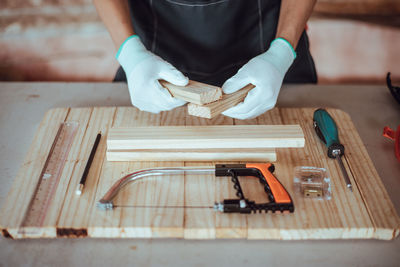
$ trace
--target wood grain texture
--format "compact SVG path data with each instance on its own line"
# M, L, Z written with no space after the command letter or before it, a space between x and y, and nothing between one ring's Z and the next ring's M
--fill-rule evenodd
M104 236L111 237L137 237L144 238L167 237L183 237L183 209L175 209L161 208L166 205L182 206L184 197L183 192L184 176L168 176L155 176L143 182L128 184L122 192L115 199L115 205L129 206L125 208L118 207L106 212L93 208L89 231L89 235L95 237L100 237ZM182 166L184 162L116 162L118 163L105 162L105 172L101 176L99 182L100 186L95 199L99 200L113 183L123 176L136 170L140 169L167 166ZM113 126L124 127L129 127L147 125L151 125L156 126L161 124L178 123L183 120L179 118L179 109L175 110L178 114L173 120L166 118L164 113L158 114L153 114L139 111L133 108L118 108L114 120ZM144 205L156 206L160 208L148 208L136 207Z
M304 136L300 125L210 125L208 126L175 126L151 127L136 127L132 128L126 127L117 127L110 130L107 140L107 150L142 149L201 149L232 148L241 148L245 149L260 148L295 147L304 147Z
M93 108L89 122L87 126L85 136L84 136L80 147L82 147L75 161L75 165L65 197L62 210L59 217L57 225L58 232L60 236L74 236L78 237L87 235L87 231L81 231L81 229L87 229L89 226L90 212L86 212L95 206L95 199L98 182L98 178L102 170L106 147L106 139L107 133L113 121L116 110L116 108ZM85 184L82 195L76 196L75 192L82 176L94 142L100 130L102 135Z
M167 237L193 239L237 238L258 239L281 239L285 240L371 238L389 240L399 236L400 220L349 116L340 110L327 109L338 123L341 140L346 147L345 164L354 187L353 193L346 189L338 163L326 156L326 148L315 134L312 125L312 115L315 109L274 109L255 119L242 121L220 116L210 120L186 115L184 107L159 114L141 112L131 107L118 108L99 108L57 109L48 111L38 129L36 136L1 210L0 223L3 235L18 238L60 237L149 238ZM212 206L214 202L236 197L230 178L208 175L155 176L126 186L115 199L114 203L121 206L109 211L96 209L95 204L117 179L126 174L139 169L167 166L196 166L213 165L217 162L110 162L106 160L105 138L101 139L83 194L79 197L74 194L78 182L97 132L102 131L104 136L111 127L124 127L168 125L203 125L232 125L239 126L259 124L274 125L299 124L307 140L304 148L278 148L275 174L291 195L295 205L295 213L267 213L246 215L217 213L209 208L189 208L195 206ZM80 121L80 126L67 160L61 179L44 225L36 235L20 234L18 230L60 123L69 120ZM332 199L328 201L305 199L293 191L293 168L301 165L327 168L332 184ZM245 194L250 200L265 201L265 193L256 179L241 177L240 181ZM187 208L174 208L176 205ZM153 206L148 208L138 206Z
M375 168L369 157L366 149L362 142L357 130L351 120L350 116L346 113L340 110L332 110L331 114L336 121L344 121L339 129L339 134L341 137L341 142L346 146L345 162L348 170L352 175L353 180L357 187L367 209L369 216L374 226L373 237L379 239L392 239L399 235L400 227L400 222L395 209ZM390 228L397 225L397 229L394 231Z
M250 219L248 227L248 239L260 239L271 238L271 235L277 238L292 239L302 239L306 237L311 237L314 239L327 239L348 238L356 236L364 236L367 238L371 238L373 231L373 226L365 209L362 204L362 199L356 190L352 193L345 188L339 167L335 161L329 159L326 155L326 147L323 145L315 134L312 124L313 109L283 109L279 110L274 110L263 115L257 118L258 122L262 124L300 123L303 129L307 139L306 146L302 149L290 150L280 149L276 150L280 161L276 163L276 170L275 174L290 193L295 203L295 212L292 214L287 214L280 216L273 215L271 219L267 221L257 217ZM293 176L293 170L295 166L309 166L324 167L328 169L331 178L333 199L329 201L317 201L310 199L306 199L294 193L292 184ZM292 229L302 229L302 231L296 231ZM274 231L269 231L265 229L274 229ZM336 231L339 227L342 231Z
M64 202L66 198L68 187L71 183L71 178L75 170L77 161L81 152L82 142L86 133L87 126L89 122L93 109L91 108L84 108L80 109L71 109L65 121L75 121L79 123L78 129L73 142L61 175L60 180L57 187L51 204L47 212L46 217L44 223L47 227L54 229L53 225L58 225L59 215L64 208ZM58 232L54 231L54 236L56 236ZM76 189L77 184L74 185Z
M242 149L185 149L176 150L171 149L159 150L155 149L143 150L108 150L106 154L108 161L244 161L263 162L267 161L272 162L276 161L276 153L274 148L269 148L265 149L250 149L246 150Z
M29 237L18 233L19 227L28 208L29 202L33 195L40 176L41 171L44 165L52 144L61 123L64 122L68 114L69 110L68 108L59 108L47 111L42 121L39 125L35 136L27 154L10 190L5 201L2 205L0 220L1 228L6 230L13 238L20 238ZM51 228L49 234L43 231L44 236L54 237L54 227Z
M215 239L219 234L220 225L217 224L217 219L220 215L216 213L211 209L185 209L185 222L184 239ZM215 201L216 201L218 193L216 186L218 183L218 179L213 174L205 175L191 175L187 174L185 177L185 206L212 206ZM214 125L232 125L232 119L224 116L219 116L210 121L202 118L188 116L186 119L186 126L199 125L205 126ZM216 162L204 162L200 163L192 162L185 162L185 166L214 166ZM230 189L228 187L224 187L221 192L225 192ZM235 225L241 222L234 221L230 223ZM231 227L230 230L235 231Z
M194 116L211 119L220 114L224 111L236 105L244 100L250 90L255 87L251 84L250 84L238 91L231 94L224 94L220 100L205 105L201 105L190 103L188 105L188 114Z
M222 96L222 89L218 87L198 82L194 81L189 81L188 85L184 86L178 86L162 80L161 79L160 83L163 87L167 88L173 97L186 101L190 103L194 103L200 105L202 105L219 100Z

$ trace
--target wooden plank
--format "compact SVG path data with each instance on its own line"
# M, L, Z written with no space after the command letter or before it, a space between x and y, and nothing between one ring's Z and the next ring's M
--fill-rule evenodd
M248 238L247 224L248 226L248 219L252 215L236 214L227 214L218 212L216 215L216 238ZM236 192L237 191L233 188L233 184L230 177L216 177L215 184L216 191L215 192L215 197L217 202L221 202L225 199L237 199ZM235 120L235 119L231 121L235 125L257 125L257 120L254 119L250 120ZM243 177L240 177L239 180L245 193L247 191L246 184L243 183ZM243 161L238 161L233 163L249 163L250 161L245 160ZM266 158L262 162L268 161ZM259 186L259 182L257 181L257 186ZM221 114L220 117L224 117Z
M155 189L155 196L158 200L157 204L161 206L185 206L185 175L164 175L158 179ZM161 208L157 210L158 219L158 223L153 223L152 229L153 231L153 237L163 237L184 238L185 210L182 208L175 209L171 208ZM168 112L162 112L160 115L160 126L177 125L185 125L185 107L180 107ZM163 162L156 162L156 167L179 167L184 166L184 161L178 161L174 162L170 161L165 161Z
M229 214L217 212L216 217L216 238L247 238L247 216L242 214ZM237 199L236 191L233 187L233 184L230 177L215 177L215 199L217 202L221 202L225 199ZM236 120L233 120L224 116L220 115L219 118L230 123L237 125ZM201 119L203 120L212 123L213 120L207 120ZM256 125L255 124L249 123L249 125ZM239 161L232 163L240 163ZM218 162L214 162L215 165Z
M69 110L68 108L58 108L47 111L42 120L38 126L37 131L28 152L8 194L2 206L0 218L0 228L2 229L3 235L8 235L14 238L20 238L24 237L17 232L21 224L37 184L39 180L41 171L44 165L52 144L60 125L65 119L68 114Z
M249 238L253 239L268 239L273 238L290 240L297 239L316 239L359 238L362 236L368 238L372 237L373 231L373 227L361 199L359 192L355 189L353 193L346 188L343 181L339 167L335 161L327 158L326 153L326 147L322 145L315 133L312 124L312 117L313 109L307 109L303 110L295 109L282 109L279 113L274 115L269 112L258 118L260 123L270 123L274 121L278 123L299 123L303 129L306 137L308 141L303 149L281 149L277 150L279 160L276 164L276 170L275 174L292 196L295 206L295 212L292 214L286 214L276 217L275 213L271 219L267 221L254 217L249 223ZM324 167L328 169L331 178L332 194L332 199L328 201L321 201L313 199L306 199L294 193L292 186L293 176L293 168L300 165L309 166ZM281 122L279 118L283 118Z
M57 223L60 212L61 213L65 199L66 192L70 181L71 174L75 167L75 163L78 157L80 150L80 148L92 110L91 108L83 108L81 109L71 109L65 120L67 122L69 121L78 122L79 125L70 150L63 168L58 185L53 193L54 195L47 210L46 217L44 218L43 225L36 228L30 226L29 230L37 233L27 234L22 237L47 237L45 238L53 237L57 237Z
M116 209L104 211L94 207L91 208L90 213L89 224L87 229L89 237L105 237L114 238L123 236L124 232L120 227L121 223L122 209ZM132 171L129 167L130 167L128 162L108 162L104 156L103 161L103 167L98 181L98 185L95 198L96 202L101 199L110 187L121 177ZM123 126L134 122L141 119L137 117L136 109L117 108L115 114L112 124L112 126ZM129 189L132 190L136 189L138 187L134 187ZM149 120L151 124L153 120Z
M47 212L44 224L54 229L55 233L56 231L59 217L64 207L64 203L66 200L66 198L68 187L71 183L71 178L74 171L81 152L82 143L86 132L87 126L93 110L93 108L78 108L74 109L71 109L65 121L75 121L79 123L78 129L73 142L65 163L60 180L60 181L54 194L54 199L53 199L49 209ZM76 183L74 186L76 187Z
M162 80L161 79L160 83L163 87L167 88L173 97L192 103L196 104L201 105L207 104L219 100L222 96L222 89L218 87L198 82L194 81L189 81L188 86L178 86Z
M384 186L377 172L357 131L348 114L340 110L333 109L328 110L336 122L340 121L339 130L339 135L341 142L345 145L346 151L344 159L349 172L354 180L352 180L353 186L357 187L374 226L373 237L379 239L390 240L399 235L400 229L400 220Z
M220 100L205 105L201 105L190 103L188 105L188 114L194 116L211 119L220 114L224 111L236 105L244 100L250 90L255 87L251 84L250 84L238 91L231 94L224 94Z
M106 148L106 138L108 131L113 121L116 108L112 107L108 108L94 108L83 139L80 153L75 163L76 164L73 172L71 175L70 183L67 191L63 207L57 225L57 235L63 237L83 237L87 235L87 229L89 225L90 213L88 210L95 208L95 199L98 182L99 177L102 171ZM97 135L101 131L102 135L85 184L82 195L77 196L75 192L79 183Z
M286 213L282 214L278 213L256 214L248 217L248 239L300 239L306 235L300 230L292 234L291 229L301 229L302 223L312 225L316 224L317 222L310 219L307 213L305 217L299 208L303 206L299 202L291 187L293 177L291 173L293 167L291 164L291 153L300 153L309 146L308 139L304 149L294 149L289 152L289 149L277 149L279 160L275 165L275 170L274 174L290 194L293 200L295 208L294 213ZM272 109L254 120L261 124L276 125L282 124L281 115L278 109ZM265 193L258 185L251 186L255 182L251 180L246 180L243 182L246 189L247 187L252 200L263 202L267 201L265 197Z
M160 237L183 237L183 209L162 208L166 205L183 206L183 194L184 176L167 176L155 176L137 183L127 185L115 198L114 203L119 206L110 211L101 211L97 209L93 212L89 229L90 236L103 237L101 236L114 237L139 237L143 238ZM101 187L97 194L96 199L99 200L115 181L121 177L136 170L147 168L152 168L166 166L182 166L183 162L106 162L106 169L112 167L112 173L106 173L100 178ZM158 114L153 114L145 112L141 112L136 109L130 108L118 108L113 126L160 125L162 120L165 124L179 122L178 116L170 122L169 118L164 119L164 113ZM142 206L155 206L158 208L146 208Z
M276 161L276 154L274 148L267 148L265 149L256 149L242 150L238 151L238 149L207 149L187 150L188 149L173 150L107 150L107 161L252 161L256 162L269 161L273 162Z
M215 197L220 193L226 192L230 189L227 187L222 187L217 189L225 188L221 192L216 191L216 186L219 182L216 179L214 174L191 175L187 174L185 177L185 206L196 206L211 207L217 198ZM216 217L222 216L211 209L204 208L200 209L185 209L184 239L215 239L219 233L219 229L227 229L222 225L217 225ZM220 115L212 120L207 120L196 117L186 117L186 125L201 125L205 126L212 125L232 125L232 119ZM203 162L199 163L193 162L185 162L185 166L214 166L216 162ZM231 235L238 234L243 233L239 230L228 227ZM228 225L233 226L237 225L239 222L230 220Z
M242 148L246 149L255 148L298 147L304 147L304 136L300 125L211 125L207 126L175 126L151 127L138 127L114 128L110 130L107 140L107 150L142 149L197 149L234 148Z

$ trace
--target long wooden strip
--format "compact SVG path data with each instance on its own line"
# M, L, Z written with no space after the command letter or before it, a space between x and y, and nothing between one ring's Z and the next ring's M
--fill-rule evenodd
M108 150L147 149L204 149L227 148L243 148L247 149L256 148L303 147L305 142L303 132L299 125L212 125L208 126L173 126L151 127L117 128L110 129L107 141L107 146Z
M200 105L202 105L219 100L222 96L222 89L218 87L198 82L194 81L189 81L189 84L186 86L178 86L162 80L161 79L160 83L163 87L167 88L172 95L172 96L182 100Z
M66 160L59 183L54 193L54 198L53 196L52 202L48 210L47 209L46 217L43 224L50 230L51 228L57 236L57 226L59 217L64 207L64 203L66 198L68 187L71 183L71 178L74 171L80 155L81 151L82 144L86 131L88 123L90 119L93 108L79 108L75 109L71 109L65 121L75 121L79 123L79 126L72 145ZM73 186L76 188L76 185Z
M178 150L111 150L107 151L107 160L110 161L249 161L260 162L267 161L271 162L276 161L276 156L275 149L271 148L264 149L253 149L247 150L227 149L200 149L194 150L190 149Z
M220 100L215 102L210 103L205 105L199 105L191 103L188 104L188 114L194 116L206 118L211 119L218 115L224 111L236 105L244 100L250 90L254 88L254 87L251 83L242 89L234 93L230 94L224 94Z

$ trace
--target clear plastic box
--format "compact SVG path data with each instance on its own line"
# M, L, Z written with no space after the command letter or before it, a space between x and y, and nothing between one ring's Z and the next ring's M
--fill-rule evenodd
M331 199L331 184L330 179L325 168L320 168L308 166L297 166L294 170L294 187L296 194L306 198L312 198L323 199L327 200Z

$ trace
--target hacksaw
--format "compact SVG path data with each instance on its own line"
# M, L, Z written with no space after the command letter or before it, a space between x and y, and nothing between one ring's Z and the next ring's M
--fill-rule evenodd
M284 187L273 174L275 168L273 164L269 163L249 163L245 164L218 164L214 167L210 166L200 167L171 167L140 170L129 174L118 180L97 203L97 207L102 210L109 210L115 207L147 207L154 208L158 207L169 208L212 208L216 211L227 213L239 213L246 214L260 212L264 211L281 212L287 211L294 212L294 205L291 197ZM214 173L216 177L230 177L238 199L226 199L219 203L215 203L213 207L209 206L142 206L114 205L113 200L120 190L128 184L139 180L149 176L175 174L182 174L185 173L199 174ZM263 203L257 203L245 197L238 178L240 176L257 177L260 183L263 187L267 195L269 202Z

